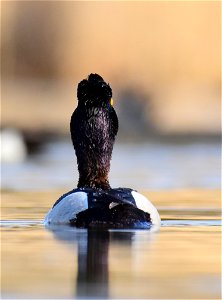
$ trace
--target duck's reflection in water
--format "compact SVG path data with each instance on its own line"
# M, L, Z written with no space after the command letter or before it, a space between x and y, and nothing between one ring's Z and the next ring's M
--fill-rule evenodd
M108 291L108 261L109 241L110 235L108 231L93 231L89 230L87 234L87 238L85 242L78 242L78 264L77 285L77 289L76 293L78 297L100 297L104 298L108 297L109 292Z
M138 242L141 238L150 240L152 234L148 231L124 230L120 231L116 230L96 230L76 229L71 227L61 226L54 226L49 228L53 233L56 239L74 245L78 244L78 263L76 285L75 298L86 298L90 299L95 298L109 298L109 252L111 244L126 245L131 248L131 246Z

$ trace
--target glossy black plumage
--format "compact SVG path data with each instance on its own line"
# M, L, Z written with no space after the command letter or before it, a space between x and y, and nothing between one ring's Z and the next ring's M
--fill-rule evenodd
M100 208L90 208L79 213L78 213L76 219L70 220L70 224L77 227L84 228L100 228L98 227L105 228L133 228L142 229L140 228L146 229L151 226L151 222L150 215L147 213L129 204L120 204L110 209L106 207Z
M80 174L79 178L78 187L87 187L94 188L109 189L110 187L108 179L108 175L110 168L110 163L115 137L118 131L118 119L115 111L111 104L112 91L109 85L104 81L102 77L96 74L90 74L87 80L85 79L79 83L77 92L78 100L78 105L71 118L70 127L72 141L76 152L79 174Z

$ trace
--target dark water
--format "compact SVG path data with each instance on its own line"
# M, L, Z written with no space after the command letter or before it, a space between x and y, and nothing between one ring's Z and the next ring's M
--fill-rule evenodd
M1 280L2 299L156 299L221 299L220 267L221 255L220 186L219 162L220 158L219 146L215 144L163 145L146 144L140 145L117 145L114 152L111 177L112 186L124 186L142 189L159 210L162 221L160 230L122 230L90 231L63 226L45 228L42 224L42 219L49 208L61 193L76 186L77 175L75 169L75 161L71 146L66 143L48 144L42 153L34 156L23 163L15 165L3 165L2 174L2 185L6 189L2 191L2 220L1 224L2 252Z

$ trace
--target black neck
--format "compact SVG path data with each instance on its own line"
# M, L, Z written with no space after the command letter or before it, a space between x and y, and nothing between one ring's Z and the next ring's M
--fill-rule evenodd
M106 190L111 188L108 180L108 176L106 177L102 176L84 176L82 173L79 177L78 185L78 188L85 187L100 189Z
M95 107L90 109L83 108L79 105L72 115L70 125L71 137L77 158L79 177L78 187L87 187L94 188L109 189L110 187L108 176L110 169L110 164L115 137L118 130L118 120L114 109L110 107L105 108L101 107L99 108Z

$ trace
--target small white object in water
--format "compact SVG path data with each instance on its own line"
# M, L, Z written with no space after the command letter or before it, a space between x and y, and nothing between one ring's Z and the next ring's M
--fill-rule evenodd
M2 130L1 130L0 134L1 152L0 161L3 162L12 163L16 163L24 161L27 155L27 151L23 136L22 135L18 130L11 128L7 128Z

